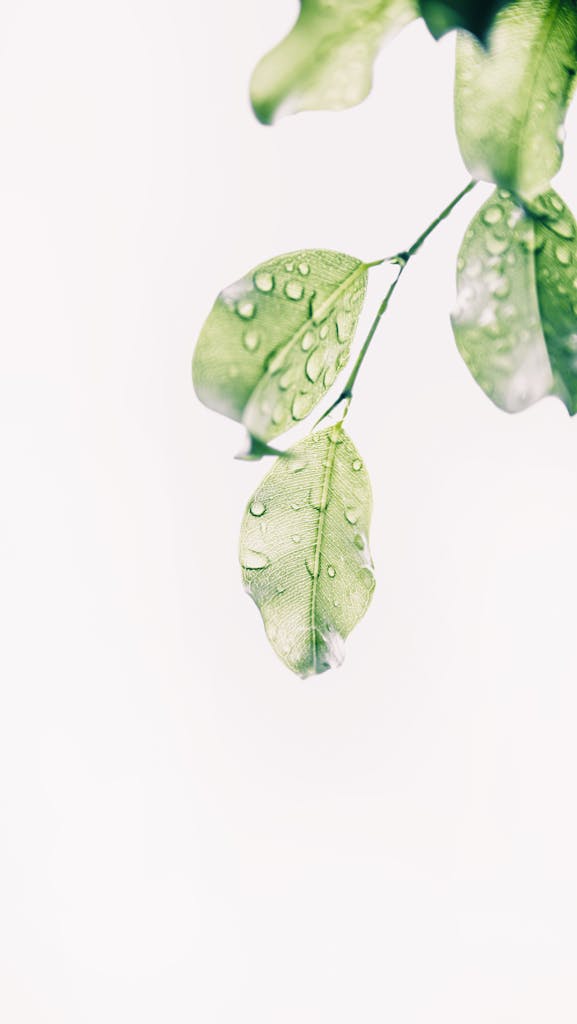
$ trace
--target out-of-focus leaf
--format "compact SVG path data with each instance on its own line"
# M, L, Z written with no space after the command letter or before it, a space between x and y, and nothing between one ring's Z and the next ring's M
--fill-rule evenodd
M307 416L331 386L349 357L351 344L366 291L368 265L350 256L322 250L305 250L284 255L263 263L220 293L198 339L193 359L193 382L199 398L208 406L234 419L243 421L251 435L265 442L279 435Z
M485 51L471 35L461 34L458 41L455 98L456 128L462 155L473 177L491 181L529 200L547 189L562 161L562 127L572 92L577 68L577 5L571 0L516 0L499 14L492 28L489 52Z
M571 414L577 412L577 228L571 213L556 193L551 190L533 202L531 214L519 207L508 192L496 191L475 216L466 233L458 259L458 289L457 306L452 319L457 346L475 379L493 401L507 412L517 412L548 395L555 395L562 400Z
M375 585L368 539L372 503L369 477L355 447L340 424L311 434L289 451L290 458L277 461L249 501L241 527L240 554L244 584L261 611L268 638L277 654L291 670L303 677L338 666L344 657L343 641L365 613Z
M499 10L512 0L419 0L419 8L433 36L438 39L446 33L454 29L465 29L474 34L481 42L485 43L494 20Z
M340 110L359 104L371 89L373 64L380 47L399 30L417 16L415 0L302 0L298 20L288 35L260 61L253 74L251 85L251 98L255 114L261 122L269 124L282 115L307 110Z

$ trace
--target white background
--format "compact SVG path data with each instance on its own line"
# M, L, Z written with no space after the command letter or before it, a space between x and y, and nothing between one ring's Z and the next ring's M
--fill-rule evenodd
M449 325L456 254L465 226L489 188L478 188L437 232L405 274L362 375L348 425L373 478L373 549L378 583L371 609L348 643L344 668L305 683L291 676L268 648L256 608L242 592L237 561L238 526L245 501L267 467L233 462L243 431L198 405L189 380L192 345L217 292L262 259L298 247L325 246L371 260L406 247L467 180L453 137L451 37L436 46L421 25L413 25L380 57L370 100L348 113L301 115L266 130L253 119L246 96L250 70L293 20L295 2L167 0L3 0L0 10L0 623L0 1018L8 1024L357 1024L542 1024L574 1024L577 1014L577 709L575 660L577 553L577 426L554 399L512 418L492 407L459 359ZM559 190L577 210L577 118L573 112ZM382 268L374 272L361 335L390 277Z

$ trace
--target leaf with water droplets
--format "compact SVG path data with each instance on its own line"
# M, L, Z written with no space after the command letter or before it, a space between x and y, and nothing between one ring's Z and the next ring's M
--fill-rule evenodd
M248 503L241 528L240 555L244 584L261 611L267 635L276 653L292 671L304 677L341 664L345 639L366 611L375 585L368 538L372 503L369 477L355 447L340 424L311 434L289 451L290 458L277 461Z
M373 64L381 45L417 16L415 0L301 0L301 9L296 24L284 39L260 61L252 77L251 98L255 114L261 122L268 124L280 116L305 110L341 110L358 104L367 96L371 88Z
M518 0L498 14L491 33L490 48L487 53L472 36L462 33L458 39L455 97L455 111L457 134L463 157L472 176L494 182L529 200L547 189L562 161L562 127L573 89L577 67L577 4L564 0Z
M470 31L482 42L486 42L492 24L499 10L512 0L419 0L419 8L433 36L438 39L446 33L455 29L464 29Z
M577 412L577 227L571 213L556 193L551 190L532 203L531 212L517 205L509 192L496 191L477 213L466 232L458 260L458 289L457 306L452 319L457 346L477 382L497 405L508 412L517 412L548 395L555 395L562 400L571 414Z
M365 296L368 266L354 257L323 250L305 250L278 257L259 266L220 293L201 332L193 357L193 382L198 396L206 405L245 424L251 435L263 441L276 437L307 416L323 397L348 359L352 340Z

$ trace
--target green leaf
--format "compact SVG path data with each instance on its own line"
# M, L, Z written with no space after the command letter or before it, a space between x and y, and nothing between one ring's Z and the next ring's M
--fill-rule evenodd
M577 228L571 213L556 193L551 190L534 202L530 212L519 207L508 192L496 191L475 216L466 233L458 259L457 308L452 319L457 346L477 382L497 405L508 412L517 412L549 394L562 400L572 415L577 410Z
M350 347L366 291L368 265L350 256L322 250L304 250L277 257L260 265L220 293L201 332L193 357L193 381L198 396L206 405L245 424L250 434L264 442L281 434L307 416L331 386L350 356Z
M456 129L463 158L473 177L491 181L529 200L547 189L562 160L562 127L573 88L577 64L577 5L571 0L518 0L499 13L492 30L490 51L486 52L470 35L461 34L458 40L455 98Z
M481 42L485 43L492 24L499 10L512 0L420 0L419 5L420 10L433 36L438 39L446 33L454 29L465 29L474 34Z
M255 114L261 122L268 124L280 116L305 110L340 110L359 104L368 94L372 84L373 63L381 46L399 30L417 16L415 0L301 0L301 10L297 21L290 33L260 61L253 74L251 85L251 98Z
M240 555L244 584L261 611L267 635L276 653L292 671L304 677L338 666L344 657L343 641L367 610L375 584L368 540L372 501L369 478L356 448L340 424L311 434L289 451L291 458L279 460L259 486L246 508L241 530Z

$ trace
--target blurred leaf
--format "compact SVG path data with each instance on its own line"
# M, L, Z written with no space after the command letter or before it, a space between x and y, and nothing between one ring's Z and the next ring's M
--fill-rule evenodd
M458 258L457 307L452 319L457 346L477 382L497 405L508 412L519 412L546 395L556 395L573 415L577 410L577 228L571 213L555 192L551 190L534 202L530 213L517 205L509 193L497 190L482 207L469 226Z
M288 35L260 61L253 74L251 85L251 98L255 114L261 122L268 124L280 116L305 110L339 110L359 104L369 93L372 83L373 63L381 46L405 25L417 16L415 0L302 0L298 20Z
M292 458L277 461L248 504L241 529L240 554L244 584L261 611L267 634L275 651L290 669L303 677L338 666L344 657L343 641L365 613L375 585L368 539L372 502L369 478L355 447L340 424L311 434L289 451Z
M475 35L481 42L485 43L492 24L499 10L512 0L419 0L420 10L433 36L438 39L446 33L454 29L466 29Z
M577 62L577 5L571 0L518 0L499 13L492 30L490 50L486 52L469 34L461 34L458 40L455 98L456 129L463 158L473 177L491 181L529 200L547 189L562 161L562 127L573 88Z
M307 416L331 386L350 356L350 347L366 291L368 265L347 255L321 250L305 250L278 257L260 265L220 293L201 332L193 357L193 382L199 398L208 406L234 419L243 421L251 435L265 442L281 434Z

